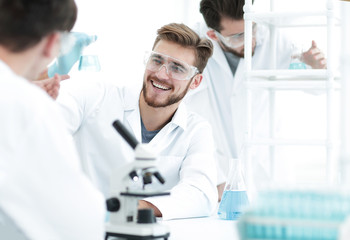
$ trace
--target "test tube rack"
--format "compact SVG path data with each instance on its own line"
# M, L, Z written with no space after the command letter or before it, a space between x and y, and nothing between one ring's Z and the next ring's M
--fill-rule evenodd
M301 240L335 240L339 239L339 231L341 226L350 214L350 193L345 191L305 190L275 190L261 193L255 203L243 214L238 223L238 227L241 240L283 239L288 240L296 239Z

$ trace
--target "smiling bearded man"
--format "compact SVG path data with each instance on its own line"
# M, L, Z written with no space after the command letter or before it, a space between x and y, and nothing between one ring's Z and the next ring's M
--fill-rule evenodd
M160 28L152 50L146 56L142 90L133 88L122 88L100 81L86 82L73 86L78 81L68 81L62 84L61 91L57 101L61 104L63 113L67 122L68 128L75 140L82 159L82 165L86 173L108 199L110 191L110 177L115 169L119 169L127 163L134 160L134 153L121 136L117 134L111 125L116 119L120 120L139 142L148 143L158 154L158 170L164 177L166 182L162 185L157 182L152 183L152 190L170 192L170 196L152 197L139 201L139 208L153 208L155 215L167 219L206 216L212 214L215 209L217 201L216 178L216 167L214 157L214 149L211 128L209 124L196 114L187 111L186 106L182 101L187 92L198 87L202 80L202 73L212 52L213 44L206 38L201 39L194 31L182 24L169 24Z

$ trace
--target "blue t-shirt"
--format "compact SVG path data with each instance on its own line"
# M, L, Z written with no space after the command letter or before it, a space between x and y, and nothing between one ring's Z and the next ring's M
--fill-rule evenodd
M140 118L141 122L141 127L142 139L142 143L149 143L160 130L161 129L153 131L149 131L146 129L142 120L142 118Z

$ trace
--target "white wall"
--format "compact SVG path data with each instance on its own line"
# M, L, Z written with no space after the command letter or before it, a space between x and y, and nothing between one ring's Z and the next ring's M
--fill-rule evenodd
M142 81L143 72L144 72L143 58L145 51L151 50L156 34L157 29L166 24L173 22L184 23L189 25L197 21L201 17L198 8L198 1L172 0L136 0L132 1L110 0L76 0L79 10L77 22L73 31L85 32L98 35L98 41L85 50L87 52L94 52L98 53L102 69L100 74L104 78L117 84L122 85L133 83L137 81ZM72 76L78 72L73 70Z

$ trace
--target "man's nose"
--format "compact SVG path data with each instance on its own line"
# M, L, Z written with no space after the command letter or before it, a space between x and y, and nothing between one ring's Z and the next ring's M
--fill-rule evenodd
M167 64L163 64L160 68L156 74L157 77L161 79L168 79L170 78L168 69L166 65Z

